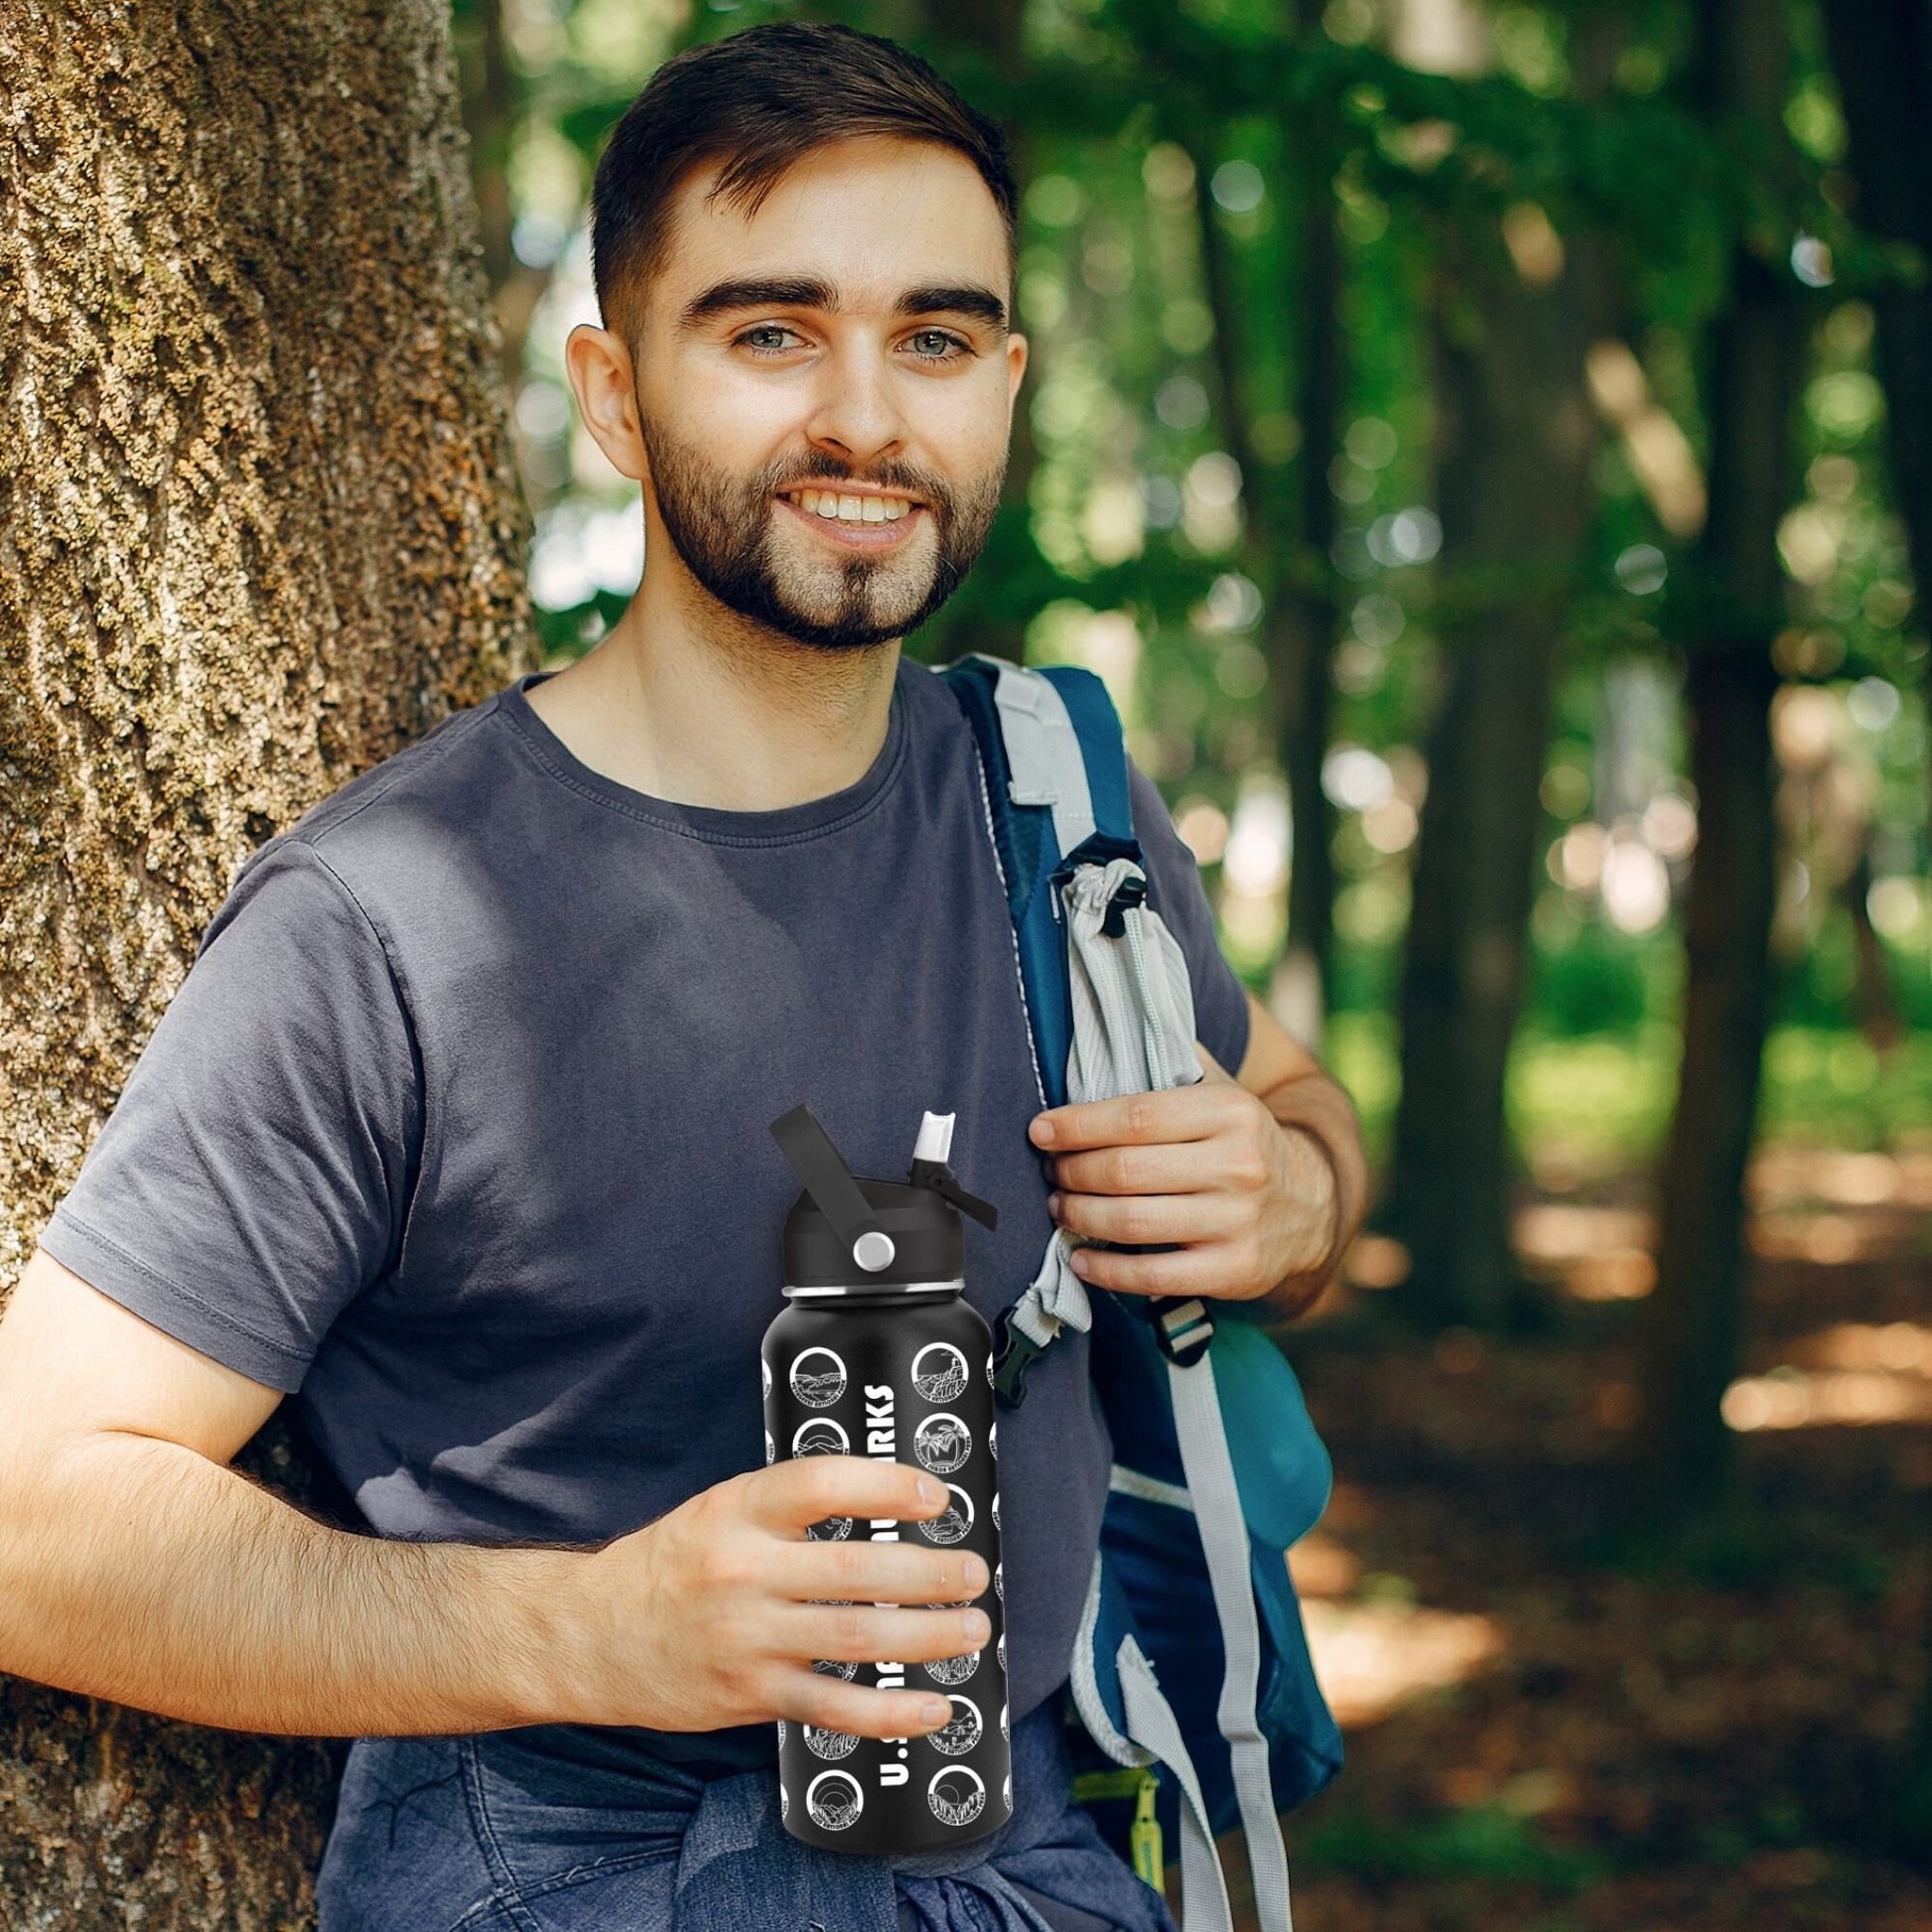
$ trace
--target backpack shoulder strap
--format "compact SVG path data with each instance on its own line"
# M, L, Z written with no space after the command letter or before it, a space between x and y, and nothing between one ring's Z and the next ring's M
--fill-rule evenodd
M1026 667L982 653L971 653L939 669L971 726L980 755L992 840L1006 890L1043 1107L1064 1104L1073 1028L1065 934L1054 877L1080 853L1095 857L1100 846L1137 861L1124 740L1111 698L1097 675L1075 666Z
M1036 1057L1048 1103L1197 1080L1185 960L1144 900L1145 876L1132 825L1126 755L1117 715L1099 678L1069 666L1036 671L976 655L945 669L980 742L994 840L1006 877ZM1171 1433L1200 1534L1199 1568L1220 1626L1222 1677L1211 1721L1246 1835L1260 1920L1268 1932L1290 1932L1287 1867L1271 1790L1270 1743L1257 1710L1264 1639L1251 1574L1252 1546L1210 1355L1216 1325L1202 1301L1176 1298L1141 1310L1153 1319L1137 1343L1150 1370L1165 1356L1166 1383L1154 1400L1161 1415L1111 1414L1118 1455L1131 1454L1137 1434ZM1025 1367L1068 1321L1084 1330L1093 1314L1055 1232L1039 1277L1003 1319L995 1385L1011 1404L1023 1394ZM1106 1660L1129 1738L1179 1774L1194 1815L1206 1807L1184 1736L1131 1634ZM1206 1863L1196 1855L1188 1896L1205 1904L1209 1925L1224 1923L1226 1892L1205 1886ZM1095 1633L1084 1620L1074 1663L1098 1679ZM1212 1840L1183 1826L1183 1851L1198 1851ZM1077 1029L1071 1018L1076 978L1084 1000ZM1126 942L1132 970L1101 935ZM1105 1529L1095 1576L1107 1572ZM1118 1735L1110 1711L1100 1727Z

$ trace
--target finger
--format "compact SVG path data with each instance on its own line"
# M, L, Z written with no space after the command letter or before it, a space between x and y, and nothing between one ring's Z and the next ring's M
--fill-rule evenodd
M1171 1242L1192 1243L1229 1237L1239 1230L1244 1204L1226 1196L1203 1193L1127 1195L1123 1196L1071 1193L1058 1196L1057 1222L1068 1231L1098 1239L1138 1245Z
M924 1735L948 1723L954 1713L942 1694L929 1690L884 1691L804 1668L785 1668L769 1704L776 1714L817 1728L861 1736L894 1739Z
M1238 1272L1219 1244L1209 1242L1168 1254L1137 1255L1087 1247L1076 1248L1070 1259L1074 1271L1083 1281L1118 1292L1152 1296L1199 1296L1210 1299L1222 1299Z
M980 1649L992 1636L987 1612L972 1606L935 1608L883 1606L867 1602L800 1604L787 1610L776 1624L775 1653L787 1660L869 1663L883 1659L921 1662L964 1655Z
M991 1585L986 1559L969 1550L936 1551L908 1542L869 1542L856 1535L852 1540L830 1540L784 1545L773 1582L780 1594L801 1602L833 1598L896 1603L954 1603L979 1597Z
M816 1454L783 1459L745 1477L744 1511L749 1520L765 1529L801 1536L808 1525L836 1517L881 1521L924 1520L937 1516L951 1500L946 1485L910 1464L846 1454Z
M1202 1081L1183 1086L1065 1105L1035 1116L1029 1128L1035 1144L1055 1151L1133 1143L1176 1142L1205 1137L1216 1129L1230 1100L1230 1089L1222 1083Z
M1128 1144L1060 1155L1056 1158L1052 1184L1062 1193L1153 1194L1204 1191L1222 1184L1221 1165L1213 1155L1214 1141L1204 1140L1149 1145Z

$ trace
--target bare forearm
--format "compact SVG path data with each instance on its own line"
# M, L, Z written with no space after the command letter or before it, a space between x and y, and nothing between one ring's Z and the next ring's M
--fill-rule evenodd
M0 1539L0 1670L202 1725L264 1732L334 1736L458 1733L561 1718L558 1603L585 1552L401 1542L351 1535L323 1525L239 1473L173 1442L105 1433L65 1447L5 1500Z

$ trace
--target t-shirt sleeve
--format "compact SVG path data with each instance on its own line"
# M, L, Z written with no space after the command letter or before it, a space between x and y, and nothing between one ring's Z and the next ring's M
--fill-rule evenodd
M193 967L162 1018L41 1242L56 1260L154 1325L251 1379L293 1393L341 1311L393 1265L420 1154L421 1071L404 1001L381 941L346 886L309 844L288 840L255 855L207 931Z
M1219 948L1214 917L1192 851L1179 837L1158 787L1129 758L1128 763L1132 815L1149 877L1149 901L1177 940L1188 965L1198 1037L1232 1078L1237 1072L1248 1042L1250 1019L1245 988Z

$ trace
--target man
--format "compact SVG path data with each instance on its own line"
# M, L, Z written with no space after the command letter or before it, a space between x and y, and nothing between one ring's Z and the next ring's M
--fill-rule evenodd
M0 1668L206 1725L356 1738L318 1890L325 1932L433 1932L444 1926L773 1926L829 1896L892 1922L948 1923L968 1888L1003 1926L1173 1926L1069 1801L1058 1703L1107 1486L1109 1448L1089 1395L1084 1336L1056 1343L1001 1431L1017 1817L945 1872L816 1853L781 1836L771 1804L724 1817L775 1783L774 1719L869 1736L921 1736L948 1716L929 1690L880 1691L813 1668L814 1661L945 1658L985 1636L983 1562L914 1543L815 1544L804 1526L829 1515L918 1519L942 1505L914 1467L836 1455L762 1467L758 1339L778 1307L778 1224L795 1187L765 1124L805 1100L860 1173L902 1172L922 1110L958 1111L961 1180L1003 1207L998 1236L968 1229L968 1299L993 1322L1031 1276L1051 1225L1174 1252L1081 1256L1096 1287L1304 1308L1361 1215L1362 1164L1347 1103L1219 959L1197 874L1145 776L1133 774L1155 902L1188 953L1208 1077L1197 1088L1041 1112L968 729L943 683L899 648L970 568L993 516L1027 345L1011 329L1014 189L997 132L900 49L836 28L766 27L671 62L625 114L598 170L593 216L602 327L574 332L568 366L590 433L643 491L647 569L622 621L579 664L518 682L346 786L251 858L0 1323ZM225 1466L288 1393L375 1536L347 1535L290 1508Z

